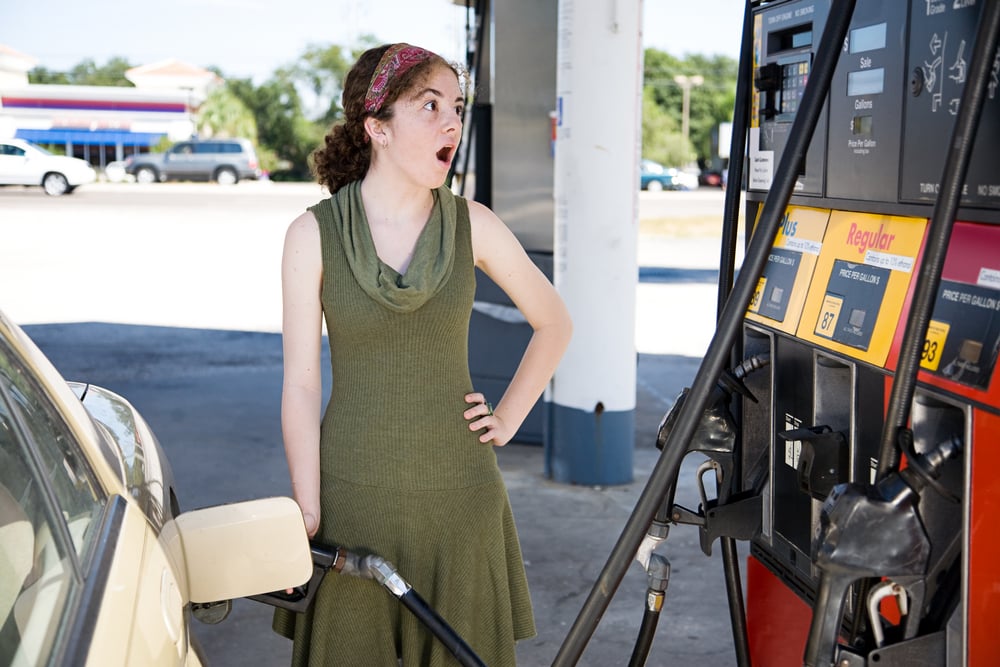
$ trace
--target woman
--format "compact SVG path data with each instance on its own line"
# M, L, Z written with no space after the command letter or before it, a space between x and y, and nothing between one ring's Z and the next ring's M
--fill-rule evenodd
M509 443L550 380L571 336L570 316L555 289L530 260L511 232L487 207L455 196L444 185L461 137L464 94L458 72L438 55L408 44L392 44L365 51L346 77L343 95L345 123L335 126L313 158L318 180L334 195L304 212L288 227L282 261L284 375L281 422L294 495L302 510L308 534L323 543L340 545L357 554L374 553L390 561L491 667L515 664L515 641L535 634L526 580L509 501L492 447ZM372 580L330 575L307 614L276 619L276 629L295 638L295 665L453 665L449 651ZM517 371L495 410L472 385L468 367L467 335L475 286L474 266L479 268L507 293L534 330ZM321 317L326 319L333 372L331 398L321 419Z

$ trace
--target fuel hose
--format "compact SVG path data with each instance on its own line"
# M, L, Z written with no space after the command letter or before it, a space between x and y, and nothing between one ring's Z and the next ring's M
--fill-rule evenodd
M383 558L373 554L362 556L349 552L341 547L311 542L311 551L314 567L312 578L301 586L289 591L276 591L261 595L249 596L254 600L302 614L310 607L324 577L331 572L342 575L375 580L400 601L452 654L463 667L486 667L484 663L464 640L398 572L394 566Z
M372 577L394 596L445 645L463 667L486 667L484 663L458 633L428 604L426 600L401 577L393 565L381 557L374 555L368 555L361 559L359 566L359 577Z

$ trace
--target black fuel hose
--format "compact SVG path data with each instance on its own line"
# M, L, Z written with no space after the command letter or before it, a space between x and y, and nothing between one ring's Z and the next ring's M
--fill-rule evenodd
M373 578L392 594L432 632L449 650L463 667L486 667L485 664L457 632L427 603L425 599L404 580L392 564L379 556L369 555L361 559L359 567L359 576Z
M411 587L407 592L399 597L400 602L409 610L445 645L463 667L485 667L485 664L471 648L437 612Z
M647 570L649 583L647 591L643 617L637 639L629 662L627 667L643 667L650 652L658 623L669 580L671 567L669 561L664 557L657 554L652 554Z
M752 0L747 0L745 7L737 85L735 95L726 189L724 195L722 244L721 245L719 285L717 307L717 317L721 313L732 287L735 274L736 248L738 240L739 214L749 121L749 112L752 95L753 63L753 25Z
M745 7L732 132L730 145L727 184L724 200L723 227L717 307L717 316L721 316L726 302L729 298L734 280L740 202L742 186L752 92L753 66L753 23L752 0L747 0ZM735 540L723 536L720 540L724 575L737 667L751 667L745 606L743 600L742 583ZM733 343L732 361L743 356L742 339ZM740 479L739 457L734 457L734 479ZM726 482L734 490L733 481Z
M631 657L627 667L641 667L645 664L651 649L652 643L660 616L660 609L651 609L648 605L644 611L637 640Z

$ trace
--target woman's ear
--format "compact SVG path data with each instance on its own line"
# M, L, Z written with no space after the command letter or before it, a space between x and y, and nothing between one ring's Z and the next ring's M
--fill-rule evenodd
M364 127L367 134L372 145L379 145L384 146L387 142L387 137L383 123L379 120L369 116L364 119Z

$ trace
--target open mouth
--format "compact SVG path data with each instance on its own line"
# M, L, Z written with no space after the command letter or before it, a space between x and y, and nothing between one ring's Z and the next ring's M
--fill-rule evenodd
M438 150L436 154L437 159L443 163L450 163L452 157L454 152L454 146L445 146Z

